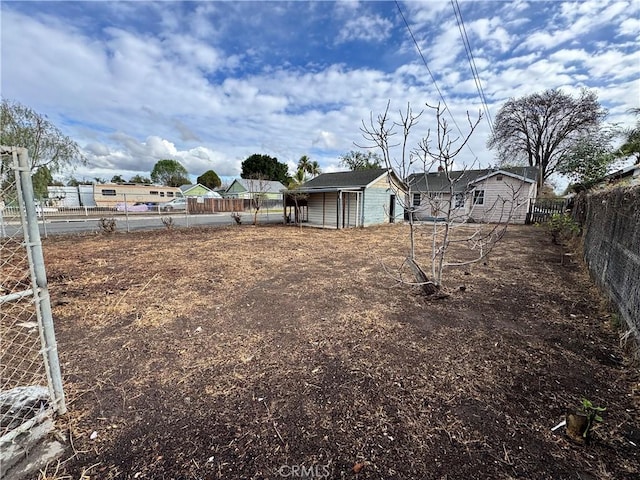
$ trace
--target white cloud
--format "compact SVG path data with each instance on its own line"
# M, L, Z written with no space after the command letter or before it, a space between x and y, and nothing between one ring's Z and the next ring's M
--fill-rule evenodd
M483 49L490 48L495 48L502 52L508 51L511 47L513 42L512 37L501 25L503 21L495 16L491 18L482 18L469 23L466 29L468 33L475 33L480 42L476 42L472 35L469 40L473 52L479 43L484 45Z
M627 18L620 23L619 30L619 34L625 36L629 36L633 37L638 41L640 38L640 18Z
M278 30L277 42L290 37L310 39L303 45L279 44L260 35L240 49L229 27L237 19L224 16L247 13L247 4L198 3L186 12L174 2L106 4L113 14L108 27L80 29L73 21L43 14L27 15L2 5L2 93L45 114L82 145L90 161L82 175L133 172L148 175L155 162L165 157L179 159L194 176L212 168L221 175L238 175L241 161L255 152L273 155L293 166L301 154L311 154L327 172L339 168L337 158L361 141L360 122L383 111L390 98L393 112L410 102L417 111L427 102L434 105L440 98L395 8L385 17L383 4L347 2L329 6L321 21L338 18L345 29L325 24L307 36L294 37L294 31ZM616 110L624 103L636 107L639 85L637 34L638 22L631 4L626 12L616 3L585 2L572 9L555 2L515 2L488 8L481 2L460 3L480 76L494 116L505 99L559 86L575 92L581 87L596 88L602 101ZM410 2L400 4L457 122L464 128L466 111L476 112L481 106L449 2ZM358 53L358 42L336 46L336 39L374 42L376 57L363 67L353 66L350 55ZM468 161L476 154L485 163L494 157L485 147L489 127L483 121L470 144L474 154L466 153ZM143 7L160 15L162 32L154 32L152 27L137 29ZM267 31L257 6L243 26ZM592 39L586 33L605 23L618 42L601 33ZM434 127L432 111L421 118L420 133ZM310 3L303 13L311 15L325 7L323 3ZM315 52L313 42L325 44L326 58ZM247 30L236 33L241 40L253 33ZM304 62L295 62L295 54L306 55ZM286 19L288 9L281 10L276 13ZM533 11L541 12L540 17L529 18ZM132 24L118 20L136 18ZM305 28L313 22L304 17Z
M390 21L377 15L359 15L357 18L348 20L344 25L335 41L339 44L344 43L349 41L360 40L368 42L381 42L385 40L389 37L392 25Z
M575 3L561 3L561 13L555 17L554 25L545 25L544 28L534 32L522 43L522 47L532 50L541 49L545 50L557 47L569 41L573 41L603 25L619 19L621 13L629 11L630 5L626 2L605 2L601 0L593 0Z

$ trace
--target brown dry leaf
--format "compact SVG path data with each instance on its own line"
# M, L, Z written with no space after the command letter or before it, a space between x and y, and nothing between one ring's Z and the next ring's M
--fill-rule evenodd
M352 469L355 474L357 474L366 466L366 462L356 462Z

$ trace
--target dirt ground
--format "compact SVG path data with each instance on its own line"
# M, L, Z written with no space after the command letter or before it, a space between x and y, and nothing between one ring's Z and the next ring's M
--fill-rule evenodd
M44 246L69 414L57 424L71 440L67 454L40 478L107 479L264 479L295 478L414 479L632 479L640 476L640 386L637 367L619 344L620 332L576 255L561 265L561 251L539 227L513 227L485 263L447 271L445 299L425 299L416 287L399 287L382 269L399 265L406 251L407 226L389 225L375 228L335 231L280 226L236 227L61 237L45 240ZM575 444L560 430L550 431L584 397L606 409L589 445Z

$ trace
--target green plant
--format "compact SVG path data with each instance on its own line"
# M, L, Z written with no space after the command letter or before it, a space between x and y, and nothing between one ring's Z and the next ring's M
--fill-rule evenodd
M581 402L581 406L579 408L579 412L583 414L587 417L587 425L583 433L583 437L586 439L588 437L591 430L593 426L594 422L601 422L604 420L600 414L607 409L603 407L594 406L590 400L583 398Z
M580 232L579 224L569 215L557 213L552 215L545 225L552 237L553 242L557 244L561 244L570 239L577 236Z

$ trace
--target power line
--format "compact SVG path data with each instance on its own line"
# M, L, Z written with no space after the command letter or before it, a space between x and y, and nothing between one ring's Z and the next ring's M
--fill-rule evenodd
M482 105L486 114L488 123L491 131L493 134L493 123L479 75L466 30L459 5L458 0L450 0L458 26L472 74Z
M422 61L426 68L447 112L448 112L454 124L461 136L461 138L464 138L464 134L455 119L452 112L449 108L445 99L429 66L413 33L403 13L398 1L396 0L395 1L396 6L413 41ZM474 157L478 160L476 155L467 143L467 147Z

